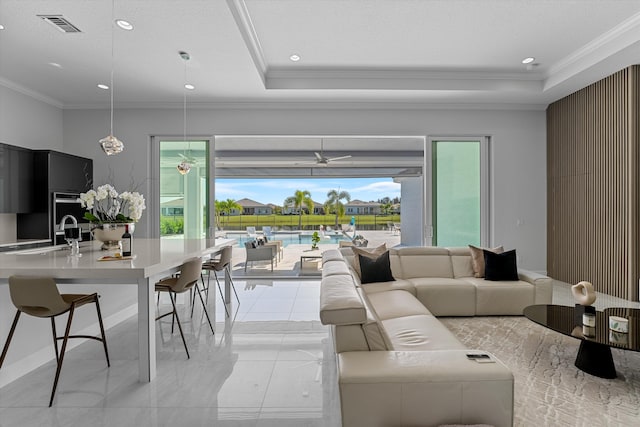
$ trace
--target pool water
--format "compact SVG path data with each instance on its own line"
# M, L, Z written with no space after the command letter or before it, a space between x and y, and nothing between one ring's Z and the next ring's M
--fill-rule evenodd
M290 244L307 244L311 245L311 235L307 234L300 234L294 233L290 234L280 233L275 233L268 240L279 240L283 242L283 246L286 247ZM324 244L338 244L339 241L344 240L348 240L342 235L331 235L323 237L318 243L319 245ZM238 246L244 248L244 243L248 241L253 241L254 237L244 236L232 236L238 240Z

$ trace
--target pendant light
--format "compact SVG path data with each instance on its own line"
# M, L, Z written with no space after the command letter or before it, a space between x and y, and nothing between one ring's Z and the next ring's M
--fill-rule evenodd
M110 85L110 134L106 137L99 140L99 143L103 151L109 156L120 153L124 150L124 143L113 135L113 125L114 103L114 24L115 20L114 13L114 4L115 0L112 0L111 15L111 62Z
M190 56L187 52L181 51L178 53L184 62L184 73L183 96L183 142L186 142L186 122L187 118L186 111L186 102L187 68L187 63L190 59ZM177 169L180 174L185 175L189 173L192 165L190 149L190 141L189 144L189 150L188 156L183 154L183 160L178 164Z

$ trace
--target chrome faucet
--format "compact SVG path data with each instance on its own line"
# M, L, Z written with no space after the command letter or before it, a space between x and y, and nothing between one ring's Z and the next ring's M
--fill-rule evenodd
M60 223L59 228L62 231L64 231L67 219L71 219L74 227L76 228L78 227L78 223L76 218L72 215L68 214L68 215L63 216Z
M81 234L78 228L78 223L75 217L71 215L66 215L62 217L59 227L61 231L65 232L65 239L70 247L71 249L71 256L81 256L79 249L79 241L81 238ZM74 231L69 237L65 230L65 226L68 219L72 221Z

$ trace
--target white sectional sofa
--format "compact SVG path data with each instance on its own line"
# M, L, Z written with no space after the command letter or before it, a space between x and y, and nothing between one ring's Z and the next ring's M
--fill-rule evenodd
M487 424L498 427L511 426L513 421L513 376L507 367L486 351L467 349L435 316L520 315L527 305L551 302L551 278L534 273L519 271L520 281L494 282L474 277L469 248L415 247L388 250L394 281L362 284L353 266L352 248L324 251L320 303L320 317L323 324L332 325L332 334L336 353L343 426L436 426L444 424ZM488 354L494 363L478 363L467 358L468 353Z

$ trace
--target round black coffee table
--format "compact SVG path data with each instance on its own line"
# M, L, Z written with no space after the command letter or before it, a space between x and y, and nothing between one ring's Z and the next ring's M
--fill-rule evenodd
M555 305L533 305L525 308L524 313L525 317L538 324L565 335L581 340L580 347L574 365L585 372L598 377L610 379L617 377L610 347L634 351L640 351L640 309L622 308L609 308L601 312L595 312L590 306L585 309L595 314L595 328L583 328L583 322L584 306L578 305L574 307ZM629 318L629 331L626 335L609 330L609 316L616 316Z

